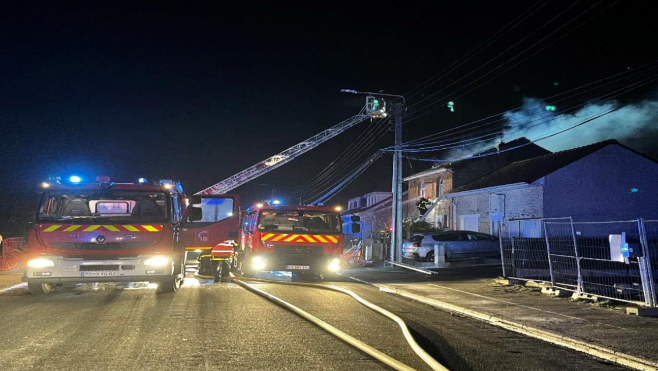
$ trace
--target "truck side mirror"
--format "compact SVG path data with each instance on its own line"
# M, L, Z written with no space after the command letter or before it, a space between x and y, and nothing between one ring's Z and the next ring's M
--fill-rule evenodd
M192 197L191 195L190 204L193 205L200 205L202 202L202 197L198 195L193 195Z
M358 223L352 223L351 226L351 232L354 233L360 233L360 224Z
M190 206L188 209L188 220L193 222L196 221L202 220L203 216L202 210L200 207L196 207Z

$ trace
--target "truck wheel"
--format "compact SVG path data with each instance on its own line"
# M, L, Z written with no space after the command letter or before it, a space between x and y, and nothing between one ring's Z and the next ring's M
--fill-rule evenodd
M33 295L42 295L51 293L53 289L53 285L52 284L28 282L28 288L29 292Z
M181 282L182 282L181 278L177 277L175 278L164 280L159 282L158 287L158 292L161 293L169 293L176 292L181 286Z
M159 282L157 291L160 293L168 293L175 292L182 286L184 274L183 275L184 269L182 265L175 265L174 274L170 277Z

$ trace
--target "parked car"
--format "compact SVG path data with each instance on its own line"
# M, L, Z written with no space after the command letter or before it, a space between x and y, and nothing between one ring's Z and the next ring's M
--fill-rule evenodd
M402 249L403 257L410 258L420 261L434 261L434 245L441 244L445 246L445 256L446 260L451 260L463 258L475 257L500 256L500 246L497 237L483 233L468 231L446 231L433 233L413 235L409 240L403 242Z

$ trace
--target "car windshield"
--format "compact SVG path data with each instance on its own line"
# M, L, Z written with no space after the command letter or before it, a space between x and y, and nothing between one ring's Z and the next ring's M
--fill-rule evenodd
M281 210L271 211L263 210L260 214L257 230L262 231L297 232L312 233L341 233L341 221L338 213L317 211L297 210Z
M141 222L167 222L169 213L168 208L167 195L163 192L155 192L112 190L64 190L47 192L42 199L39 209L38 220L42 222L60 222L69 221L77 223L92 223L104 221L114 221L122 223Z

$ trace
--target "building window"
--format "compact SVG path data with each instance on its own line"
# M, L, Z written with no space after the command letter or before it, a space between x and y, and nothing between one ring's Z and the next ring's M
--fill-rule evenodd
M420 187L419 194L421 198L427 197L426 196L426 184L424 181L420 183Z
M439 197L443 196L443 181L444 180L440 179L437 182L437 197Z

